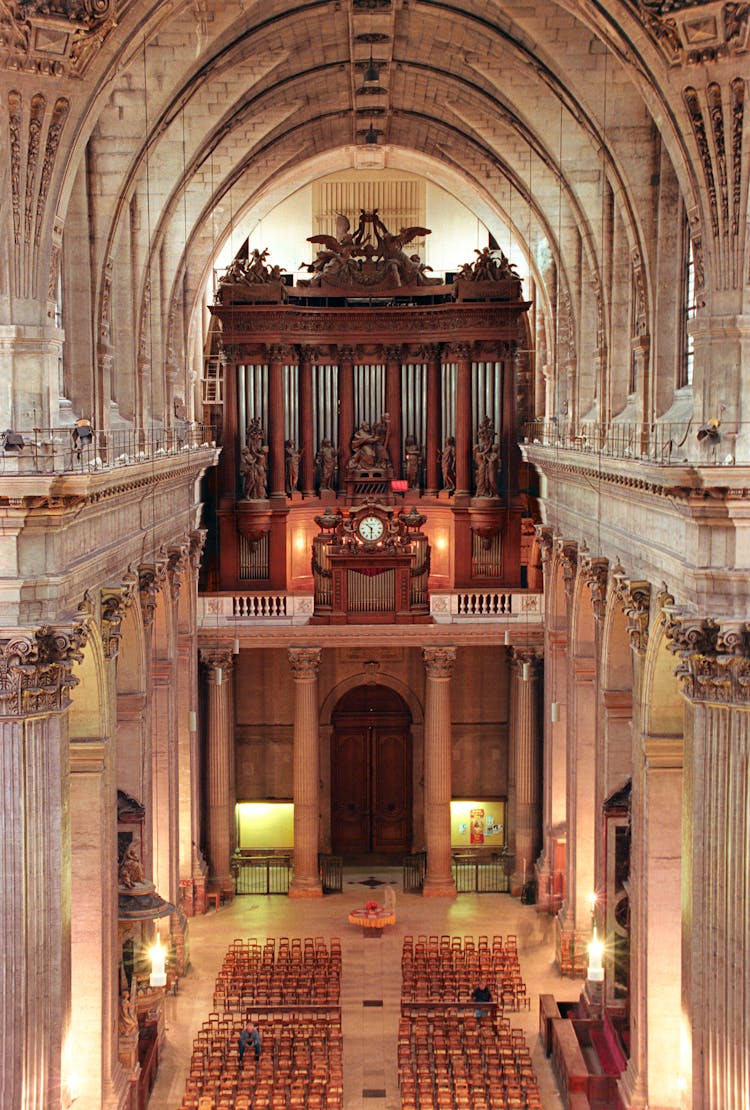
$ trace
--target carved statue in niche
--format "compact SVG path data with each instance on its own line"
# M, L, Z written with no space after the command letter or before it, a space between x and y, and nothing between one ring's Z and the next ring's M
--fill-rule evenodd
M129 1036L137 1030L138 1026L138 1022L137 1011L134 999L131 995L131 991L126 989L121 993L118 1023L118 1028L120 1036Z
M404 444L404 465L407 482L410 489L420 489L420 482L422 459L422 450L413 433L406 436Z
M478 436L478 441L474 446L475 476L475 488L477 497L499 497L499 490L497 481L499 466L499 455L498 448L495 442L495 434L494 423L486 414L481 421Z
M330 439L324 438L321 442L315 461L319 469L320 479L320 489L332 490L334 486L335 473L338 459L338 452L333 446Z
M246 442L241 451L240 472L243 482L243 499L248 500L266 499L266 477L268 446L263 444L263 433L261 424L257 418L253 418L248 426L246 434Z
M118 870L118 883L121 888L130 889L145 882L145 873L135 844L131 842L125 851Z
M443 488L451 493L455 491L456 485L456 452L455 437L449 435L446 439L444 447L440 452Z
M390 430L390 417L388 413L384 413L378 423L373 427L367 420L363 420L359 427L355 431L351 441L351 456L348 463L348 469L352 471L368 471L374 469L391 469L392 465L388 448L388 441Z
M285 484L287 495L291 496L293 492L297 489L299 478L299 468L300 462L303 452L296 449L295 441L291 439L285 440Z

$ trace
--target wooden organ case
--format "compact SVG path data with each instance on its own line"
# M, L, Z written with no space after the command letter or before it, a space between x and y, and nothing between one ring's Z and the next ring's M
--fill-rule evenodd
M429 588L521 588L521 498L519 490L514 353L526 331L520 281L501 253L486 250L451 283L426 277L417 256L404 252L405 232L392 237L372 213L362 215L357 235L328 240L308 283L285 285L277 267L266 266L264 253L231 264L211 309L220 346L214 345L223 372L222 407L207 414L222 427L222 453L214 499L219 538L210 585L219 590L283 590L316 593L316 617L334 622L425 618ZM438 573L423 572L425 596L417 600L403 584L414 571L416 537L396 543L394 530L413 528L428 544L439 527L447 551ZM386 543L368 545L355 529L366 508L383 523ZM353 610L353 575L362 577L363 559L369 559L372 581ZM293 536L301 536L312 557L303 567L293 559ZM411 524L394 525L400 504L414 508ZM322 559L335 594L323 603ZM356 532L344 537L344 522Z

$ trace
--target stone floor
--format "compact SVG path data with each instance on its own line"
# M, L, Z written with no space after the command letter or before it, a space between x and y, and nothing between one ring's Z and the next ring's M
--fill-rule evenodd
M234 938L277 936L339 936L342 948L342 1026L344 1038L345 1110L398 1110L400 1103L397 1081L397 1036L400 1005L400 959L404 934L517 935L520 964L531 998L531 1010L511 1016L512 1026L525 1030L539 1081L545 1110L562 1110L562 1103L548 1060L544 1057L538 1035L538 993L554 993L558 999L576 999L583 982L561 978L554 968L554 920L506 895L464 894L452 899L426 899L418 895L400 893L401 868L344 869L344 893L313 900L292 900L284 896L244 896L189 923L190 971L180 982L178 994L166 998L166 1043L157 1080L149 1106L158 1110L175 1110L180 1105L194 1036L212 1007L213 984L227 947ZM347 921L348 910L383 897L381 886L366 883L371 877L380 883L390 883L397 892L396 923L380 936L365 936ZM381 1001L382 1007L363 1004Z

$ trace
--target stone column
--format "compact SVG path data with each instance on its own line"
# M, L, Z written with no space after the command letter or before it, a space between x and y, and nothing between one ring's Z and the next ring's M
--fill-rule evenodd
M233 657L230 649L201 650L201 658L205 665L208 686L207 733L206 738L207 852L210 878L220 889L225 896L233 896L231 861L234 845L234 757Z
M393 467L393 476L399 479L402 475L402 453L401 394L401 348L397 346L387 346L384 351L386 359L386 404L390 419L390 435L388 448Z
M434 497L441 488L441 475L440 452L443 446L441 438L442 408L441 410L442 392L440 350L439 344L431 344L424 348L420 355L427 361L426 431L425 458L425 493Z
M459 497L469 498L472 487L472 475L470 459L472 443L471 368L471 345L463 343L454 345L451 356L455 358L457 367L456 398L456 491L454 500Z
M354 412L353 369L354 351L352 347L343 346L338 349L339 364L338 371L338 401L339 405L338 422L339 480L339 490L343 489L344 479L347 473L347 465L351 455L351 441L354 430Z
M294 681L295 703L293 750L294 848L294 875L288 895L293 898L322 897L318 863L319 839L319 782L320 776L318 674L321 656L321 648L288 648L288 658Z
M452 744L450 686L456 655L456 647L423 648L423 656L426 674L424 743L425 749L424 771L425 797L425 838L427 854L427 868L423 892L425 897L455 897L456 890L451 871L450 814L452 766Z
M70 856L69 758L64 712L69 704L68 692L73 682L72 667L87 636L81 626L40 630L0 630L0 670L3 676L3 697L0 703L0 798L3 816L3 849L0 853L0 966L3 970L3 989L0 993L0 1105L7 1108L60 1106L69 1095L66 1070L79 1069L67 1049L70 1032L70 887L66 877Z
M269 397L268 402L269 422L268 437L270 458L269 491L270 498L283 498L285 504L285 458L284 445L285 433L283 371L285 361L290 355L285 347L273 346L268 350L269 372Z
M679 844L674 845L675 802L666 813L656 807L648 815L657 824L658 843L650 849L655 862L665 846L671 849L666 888L655 872L648 896L656 902L652 911L656 937L644 939L648 945L647 1028L648 1101L650 1106L678 1105L669 1099L680 1073L690 1100L682 1093L682 1106L694 1110L719 1110L750 1105L750 1070L747 1063L750 1028L747 987L750 976L750 896L748 778L750 763L750 638L747 621L695 617L674 609L667 611L667 636L677 657L675 670L686 702L682 786L682 855L680 876ZM681 1015L681 1070L677 1065L678 1046L670 1035L668 1006ZM655 920L665 900L672 928L667 930ZM675 1059L675 1066L659 1070L659 1060ZM675 933L682 925L681 964Z
M301 460L300 465L300 486L304 499L314 496L314 480L316 447L313 437L313 362L317 352L313 348L303 347L300 354L299 373L299 412Z
M510 760L511 764L508 826L510 831L510 845L515 857L514 872L511 878L511 894L521 895L525 881L533 877L534 864L540 845L540 786L541 782L539 720L540 686L542 656L535 648L513 648L510 718Z

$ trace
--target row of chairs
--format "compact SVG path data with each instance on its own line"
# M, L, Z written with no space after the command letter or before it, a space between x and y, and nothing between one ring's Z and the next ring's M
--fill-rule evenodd
M235 939L229 947L215 984L213 1004L216 1009L235 1012L253 1003L264 1006L283 1006L307 1004L338 1003L340 995L341 953L340 939L332 937L328 942L322 937L282 938L267 938L262 942L253 937L248 940Z
M404 938L402 953L402 1002L466 1002L476 986L488 986L495 1001L504 1009L516 1011L531 1006L525 983L521 975L515 933L504 938L481 936L477 941L472 937L448 936L418 936L416 942L411 935Z
M213 1009L196 1035L181 1110L343 1110L343 1049L339 1000L341 960L340 940L333 938L327 942L321 937L293 938L236 939L230 944L215 984ZM252 1019L261 1033L262 1051L257 1061L251 1048L239 1059L239 1034L247 1018Z

